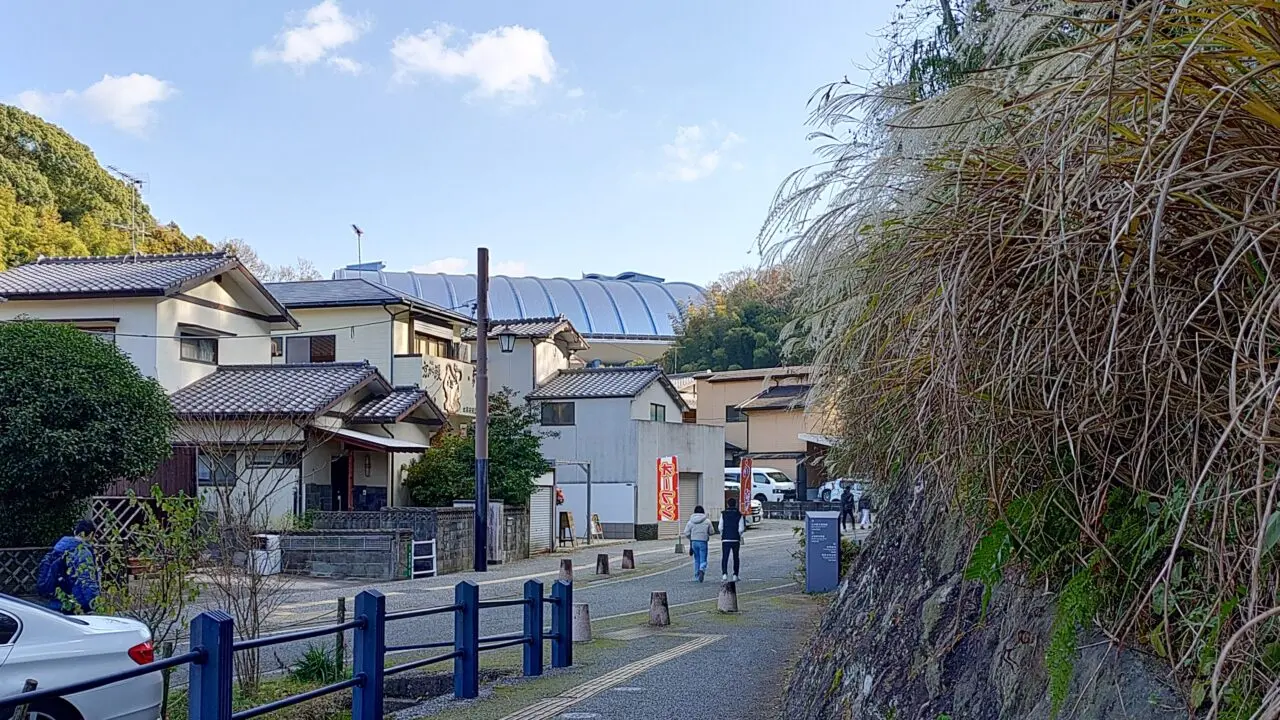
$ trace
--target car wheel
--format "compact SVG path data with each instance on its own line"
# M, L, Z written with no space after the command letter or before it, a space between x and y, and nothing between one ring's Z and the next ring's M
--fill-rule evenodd
M821 496L823 502L831 502L831 490L823 490Z
M754 499L762 503L768 502L768 498L763 494L759 494L754 497Z
M37 702L28 707L27 720L83 720L83 716L72 706L65 701L58 699Z

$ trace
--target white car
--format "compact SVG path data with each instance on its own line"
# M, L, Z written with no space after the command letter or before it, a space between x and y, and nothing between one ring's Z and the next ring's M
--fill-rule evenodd
M752 470L751 489L753 499L763 502L778 502L786 500L794 500L796 496L796 484L778 470L765 467L759 467ZM725 483L740 483L740 473L739 468L725 468Z
M754 498L751 502L750 512L744 516L747 525L759 524L763 519L762 503ZM737 481L730 481L726 480L725 485L726 495L732 494L735 499L740 493L740 483Z
M142 623L129 619L100 616L69 616L5 595L0 595L0 700L22 693L25 681L31 679L37 681L37 689L48 689L131 669L154 661L150 632ZM62 698L31 705L28 710L28 720L157 720L162 696L161 673L157 672Z
M847 488L853 492L855 503L860 497L863 489L868 483L868 478L854 477L852 478L843 478L832 480L822 484L819 490L819 496L823 502L839 502Z

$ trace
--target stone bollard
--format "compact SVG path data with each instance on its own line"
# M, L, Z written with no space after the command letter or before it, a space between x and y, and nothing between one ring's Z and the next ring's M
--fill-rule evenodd
M609 562L609 555L606 553L601 553L597 555L596 568L596 575L610 575Z
M717 608L720 613L736 613L739 611L737 598L736 583L731 581L723 583L718 594L717 604Z
M574 568L572 559L566 558L561 560L558 581L566 582L572 585L573 583Z
M635 569L634 551L630 549L624 549L622 552L622 570L631 570Z
M667 593L663 591L655 591L651 593L651 601L649 615L649 625L663 627L670 625L670 613L668 603Z
M589 642L592 640L589 607L587 603L574 603L573 608L572 616L573 638L575 643L584 643Z

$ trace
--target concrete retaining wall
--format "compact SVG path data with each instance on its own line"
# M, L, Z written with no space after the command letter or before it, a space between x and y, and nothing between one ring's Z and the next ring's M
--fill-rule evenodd
M282 560L285 572L323 577L393 580L408 578L409 556L413 535L411 530L327 530L297 531L281 537Z
M410 533L414 540L436 540L437 570L439 574L467 571L474 567L474 521L473 510L469 508L388 508L380 511L320 512L312 514L314 532L377 530L398 530ZM528 558L530 554L529 537L529 516L527 508L508 506L504 508L504 563Z

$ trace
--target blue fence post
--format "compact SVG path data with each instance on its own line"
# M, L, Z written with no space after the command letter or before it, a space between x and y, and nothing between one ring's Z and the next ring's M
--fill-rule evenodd
M232 713L232 703L234 622L232 618L223 611L215 610L202 613L193 619L190 626L189 645L191 651L204 651L203 662L192 662L189 672L188 715L190 720L230 720Z
M461 607L455 611L455 650L458 654L454 660L454 683L455 699L468 699L477 697L479 692L479 587L473 583L465 581L457 584L455 588L455 603Z
M572 624L573 594L572 585L563 581L557 581L551 590L554 603L552 619L552 664L553 668L561 668L573 666L573 639Z
M364 590L355 597L355 616L365 623L354 630L353 654L353 671L355 677L363 676L363 683L354 687L352 705L352 720L381 720L383 716L383 690L385 651L385 630L386 600L384 595L376 590Z
M540 676L543 672L543 625L544 621L543 602L543 583L538 580L528 580L524 587L524 634L527 641L524 647L523 670L525 676Z

